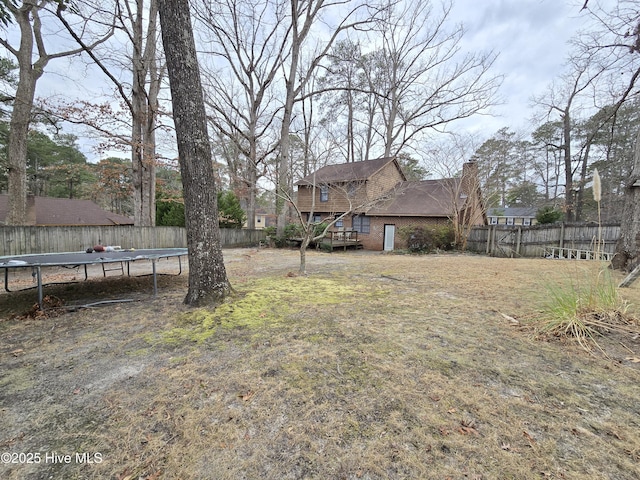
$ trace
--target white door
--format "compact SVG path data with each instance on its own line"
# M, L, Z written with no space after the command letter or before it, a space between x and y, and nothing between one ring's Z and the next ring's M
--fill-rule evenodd
M384 251L393 251L394 249L395 226L395 225L390 224L388 225L384 225Z

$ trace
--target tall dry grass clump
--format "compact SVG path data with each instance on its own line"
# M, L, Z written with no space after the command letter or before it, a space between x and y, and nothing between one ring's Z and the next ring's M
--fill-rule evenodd
M597 338L614 330L630 333L637 332L638 328L633 319L627 313L629 305L619 294L617 285L612 277L609 269L600 262L594 262L587 270L585 277L582 281L572 278L569 285L560 285L548 286L548 301L544 306L538 329L539 334L574 338L584 348L589 351L595 346L599 348Z
M579 282L573 277L569 286L549 286L548 302L544 307L539 329L540 333L554 336L575 338L582 347L589 351L594 346L599 347L596 338L613 330L634 333L638 331L636 322L627 315L628 304L620 295L616 284L606 263L602 261L603 247L602 243L600 202L602 197L601 182L598 171L594 168L593 187L593 195L598 207L598 233L592 262L588 266L585 279Z

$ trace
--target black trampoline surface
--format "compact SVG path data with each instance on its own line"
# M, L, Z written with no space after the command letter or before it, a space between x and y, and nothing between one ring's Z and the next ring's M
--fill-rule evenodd
M0 268L13 268L43 266L67 266L84 265L117 262L129 262L139 260L152 260L177 256L185 256L188 252L186 248L166 248L164 249L157 249L123 250L96 252L91 253L79 252L56 253L40 254L18 255L0 257Z

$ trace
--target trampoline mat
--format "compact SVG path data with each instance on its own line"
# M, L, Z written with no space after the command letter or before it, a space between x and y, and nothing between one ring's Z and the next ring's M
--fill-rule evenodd
M117 262L127 262L139 260L148 260L187 255L188 251L186 248L167 248L163 249L149 249L108 251L89 253L79 252L19 255L0 257L0 268L13 268L43 266L69 266L95 264Z

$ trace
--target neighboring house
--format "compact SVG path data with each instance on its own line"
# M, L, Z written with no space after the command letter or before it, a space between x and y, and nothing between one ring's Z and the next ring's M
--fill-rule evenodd
M270 214L264 209L259 209L256 211L256 215L254 229L262 229L271 226L276 226L277 218L276 214Z
M34 226L94 226L117 225L134 225L133 219L101 209L98 205L89 200L46 197L27 196L27 218L24 224ZM3 224L8 212L8 195L0 193L0 224Z
M537 224L536 216L537 210L534 208L512 207L496 207L487 210L487 220L490 225L515 225L528 226Z
M358 232L358 239L367 250L391 250L405 246L399 234L399 228L405 226L442 225L455 218L469 217L473 224L485 224L485 218L481 207L480 194L477 184L476 165L471 163L464 165L462 178L418 181L408 181L395 158L382 158L374 160L326 166L297 182L297 207L308 219L312 214L314 222L338 216L352 209L354 214L348 216L336 226L335 230L354 230ZM469 205L476 205L475 211L470 212Z

